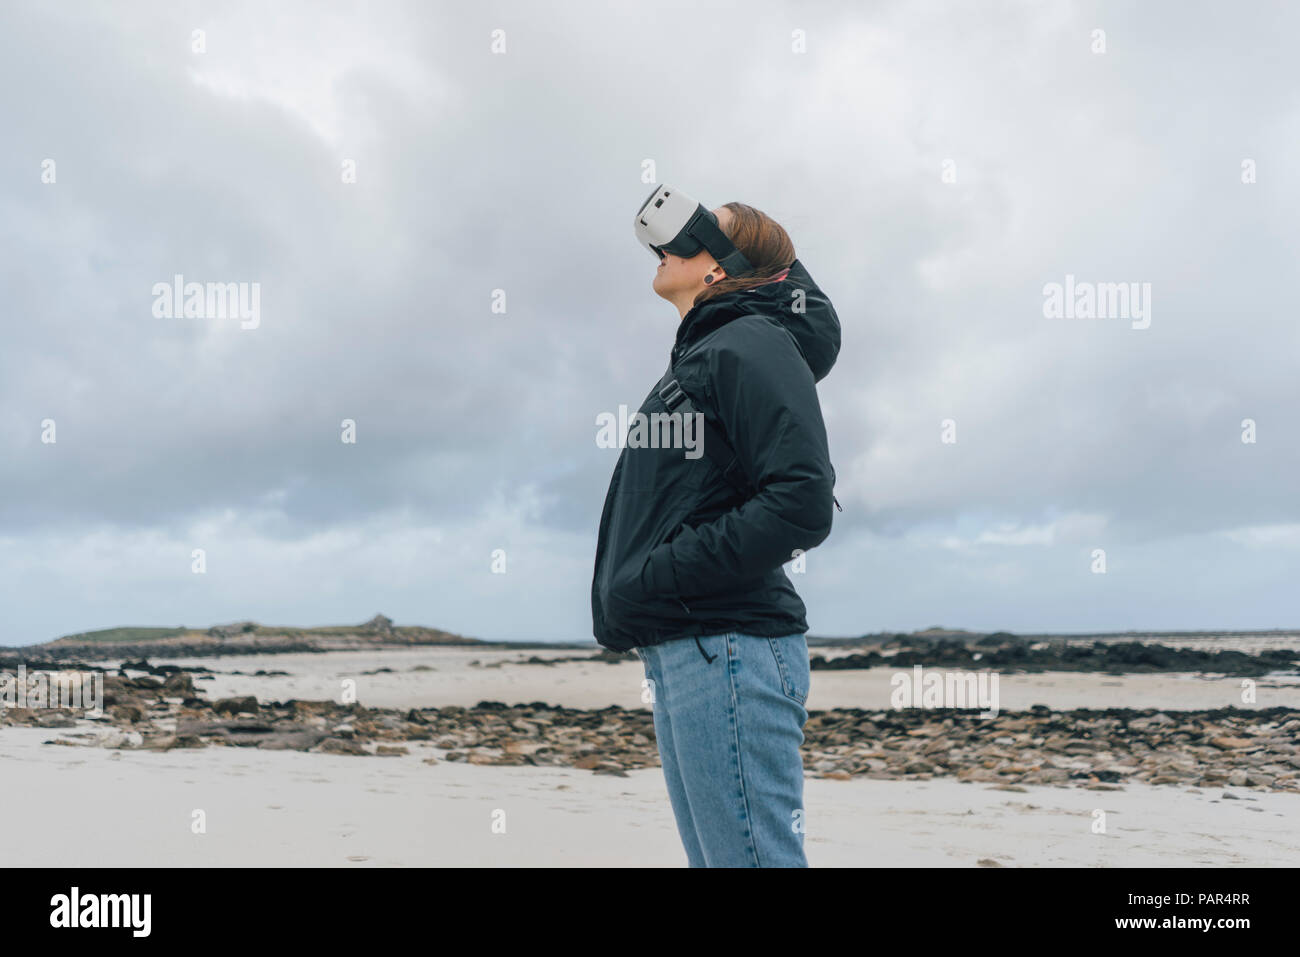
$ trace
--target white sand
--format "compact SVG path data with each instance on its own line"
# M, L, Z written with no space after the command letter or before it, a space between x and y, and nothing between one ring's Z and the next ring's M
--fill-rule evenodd
M409 757L377 758L219 747L157 753L43 745L61 731L9 727L0 733L0 777L5 783L6 820L6 858L44 866L685 866L659 768L637 771L623 779L570 769L424 764L422 758L444 752L415 741ZM807 779L805 795L809 818L807 852L811 866L974 866L983 858L1009 866L1297 866L1300 859L1296 796L1233 788L1241 800L1221 800L1223 792L1131 785L1114 793L1035 786L1020 794L944 779L921 782ZM191 814L197 808L206 812L207 834L191 834ZM1093 810L1106 811L1107 834L1092 834ZM492 833L493 814L505 812L506 834Z
M446 754L427 742L408 742L409 756L380 758L219 747L158 753L44 745L62 729L0 728L0 778L5 784L6 834L9 859L58 866L247 865L685 866L659 768L612 777L574 769L424 764L422 758ZM1297 795L1240 789L1206 791L1131 783L1118 792L1028 785L1024 794L950 779L910 782L859 779L839 781L807 778L808 853L812 866L975 866L981 858L1012 866L1149 866L1300 865ZM260 700L339 698L344 679L355 679L361 704L379 707L470 705L485 699L513 704L539 701L579 708L642 707L640 662L525 665L510 663L527 656L562 657L576 652L427 648L378 653L307 654L178 660L226 671L287 670L286 677L221 676L196 683L211 698L254 693ZM1174 710L1240 705L1240 680L1183 675L1110 676L1056 673L1000 677L1001 708L1152 707ZM814 672L809 708L888 708L891 670ZM1300 706L1300 686L1292 680L1260 681L1257 707ZM191 834L191 814L196 807L207 812L207 834ZM1095 809L1106 811L1107 834L1092 833ZM506 834L492 832L496 810L505 811ZM391 674L360 675L381 666Z
M171 663L229 671L285 670L288 677L219 676L195 683L211 699L252 693L261 701L340 699L344 680L355 679L359 703L371 707L403 708L453 705L471 706L484 699L516 704L538 701L575 708L641 707L642 666L634 658L622 663L574 662L551 666L512 663L533 656L552 658L583 654L572 650L504 651L456 648L428 648L379 652L274 655L166 660ZM1241 702L1242 679L1178 674L1111 676L1085 673L1053 672L1038 674L1001 674L998 683L1001 710L1024 710L1040 703L1055 709L1124 707L1187 710L1229 707L1300 707L1300 685L1295 678L1255 679L1257 700L1253 705ZM813 671L809 707L814 710L848 707L879 710L890 707L892 669L876 668L863 671ZM361 675L381 667L393 668L393 674ZM471 666L473 660L501 667ZM419 665L434 670L414 671Z

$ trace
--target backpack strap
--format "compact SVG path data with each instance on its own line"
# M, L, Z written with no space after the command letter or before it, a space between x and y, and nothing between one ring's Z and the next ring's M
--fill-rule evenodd
M703 431L704 452L719 469L726 481L747 498L755 494L757 490L745 475L735 452L720 429L713 424L709 417L705 416ZM687 415L697 412L690 398L680 386L674 376L658 390L660 398L671 412L680 412Z

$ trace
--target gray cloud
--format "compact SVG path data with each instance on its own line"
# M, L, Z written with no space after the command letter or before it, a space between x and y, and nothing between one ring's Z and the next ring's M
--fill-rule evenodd
M629 217L646 192L641 163L713 205L739 198L780 218L845 323L840 363L820 387L845 513L800 580L815 631L837 633L933 624L1054 629L1295 625L1293 585L1300 562L1294 265L1300 123L1288 50L1299 16L1283 4L1238 11L1210 4L892 5L887 6L502 4L467 9L309 5L57 9L30 2L1 12L0 262L8 308L0 375L0 644L119 624L360 620L376 612L487 637L586 638L595 529L615 453L595 447L595 414L638 402L666 365L677 314L649 290L654 260L632 240ZM1043 318L1043 286L1069 274L1083 281L1152 283L1152 324ZM262 323L153 317L151 287L179 273L191 280L260 283ZM209 575L189 574L190 549L210 550ZM489 574L492 548L512 556L506 576ZM1108 575L1089 574L1089 553L1108 549ZM505 29L509 53L490 55L490 32ZM357 421L358 444L339 443L341 420ZM957 444L939 442L940 420L957 421ZM1258 422L1258 443L1240 443L1241 419ZM1258 184L1239 182L1244 158L1258 163ZM44 418L57 421L57 445L39 442ZM1089 52L1093 29L1106 29L1107 53ZM790 53L793 29L806 30L808 53ZM57 161L57 184L39 181L44 159ZM343 160L356 160L358 182L340 182ZM190 52L191 30L202 28L208 52ZM494 289L506 291L507 313L490 311Z

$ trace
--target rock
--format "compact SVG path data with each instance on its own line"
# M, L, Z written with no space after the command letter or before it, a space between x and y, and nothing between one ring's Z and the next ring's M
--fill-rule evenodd
M357 755L365 755L366 751L359 742L333 737L328 737L321 741L313 750L327 753Z
M188 734L212 737L216 736L225 737L231 734L262 735L268 734L276 730L274 725L256 718L234 718L222 720L213 720L206 717L195 717L184 716L176 718L176 734Z
M1037 784L1066 784L1070 778L1070 772L1063 768L1040 768L1042 769L1028 771L1022 779L1024 783Z
M215 712L220 713L238 714L242 712L257 713L258 709L258 702L255 696L246 696L222 699L214 703L212 707Z
M1254 742L1249 739L1237 737L1225 736L1218 736L1210 739L1210 744L1218 748L1225 750L1230 750L1243 748L1251 746Z
M393 756L406 755L410 753L408 748L402 746L384 745L382 744L377 746L375 754L382 756Z
M208 629L207 634L214 637L223 638L230 638L254 632L258 627L256 623L251 621L242 621L223 625L214 626Z
M1078 739L1069 740L1064 746L1065 753L1090 753L1098 751L1104 746L1102 742L1092 740Z
M192 676L187 673L177 673L168 677L163 684L163 690L166 695L173 696L181 696L187 698L194 696L195 692Z
M139 732L131 731L122 731L113 729L100 739L100 747L112 749L130 749L138 747L143 742L143 737Z
M1151 716L1135 719L1128 723L1129 730L1143 732L1147 731L1154 727L1164 727L1178 723L1167 714L1161 712Z
M550 746L543 742L523 742L511 739L505 742L503 749L506 753L515 754L531 755L550 747Z
M36 726L44 728L70 728L76 726L76 721L71 717L56 711L42 713L37 716L36 722Z
M144 720L146 711L139 703L118 704L107 710L110 718L116 722L136 723Z
M310 750L325 740L328 736L324 731L314 730L298 730L292 731L275 732L258 738L255 742L257 748L264 750Z
M337 706L333 701L306 701L294 699L286 704L296 715L320 715L332 712Z
M1092 775L1100 781L1113 783L1123 779L1124 773L1122 770L1109 768L1099 769L1092 770Z

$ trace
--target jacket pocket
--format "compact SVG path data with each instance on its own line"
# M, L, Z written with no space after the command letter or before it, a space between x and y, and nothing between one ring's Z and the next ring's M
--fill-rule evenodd
M800 633L785 637L767 639L779 672L783 691L788 697L802 705L806 703L810 682L810 663L805 636Z

